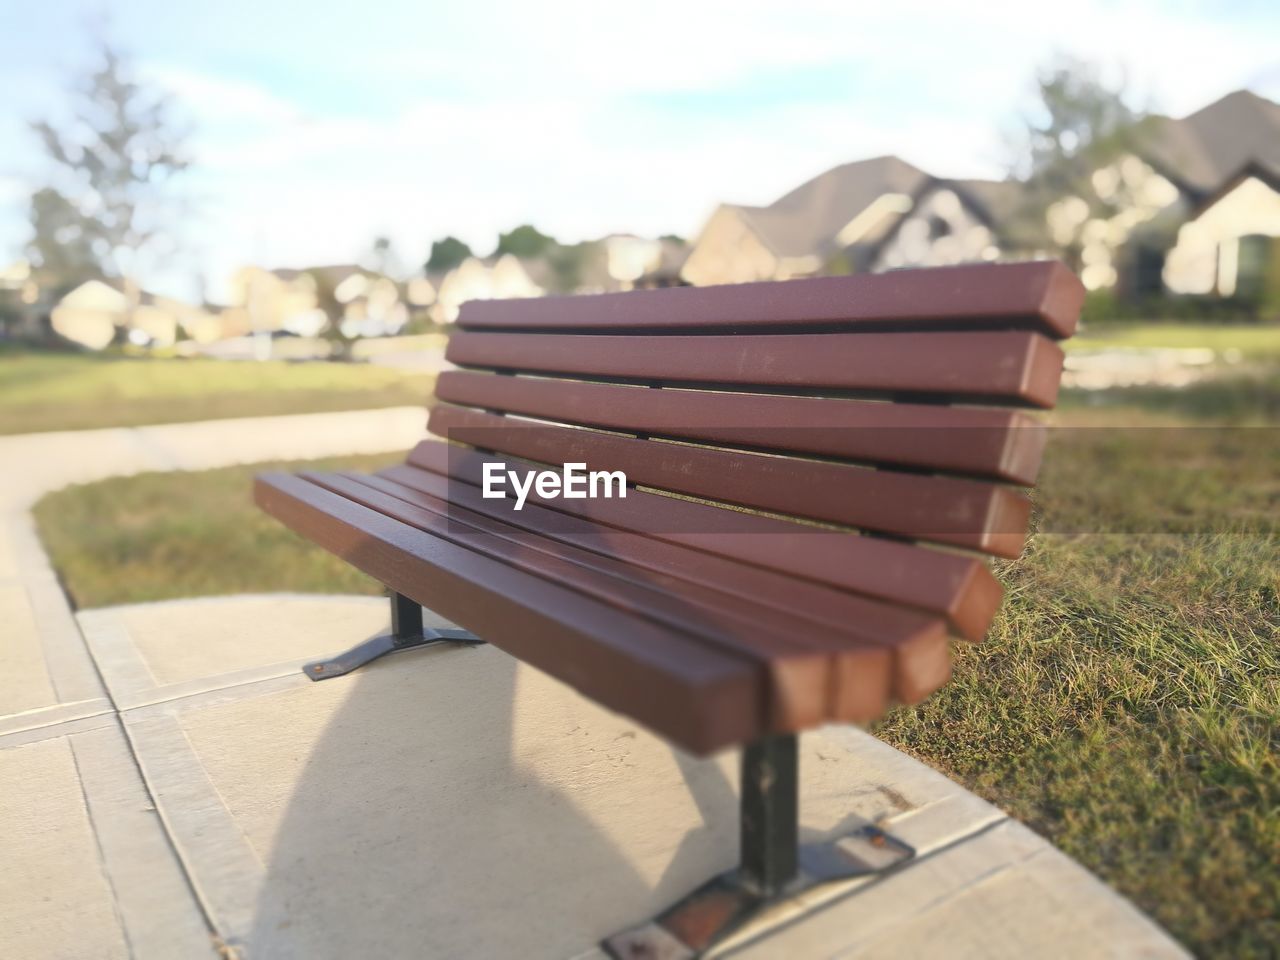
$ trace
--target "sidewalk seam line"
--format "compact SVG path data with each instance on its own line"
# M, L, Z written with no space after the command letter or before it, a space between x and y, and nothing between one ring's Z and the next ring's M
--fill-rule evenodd
M111 894L113 912L130 957L136 956L132 938L125 919L115 881L111 874L103 847L96 817L88 793L73 735L67 737L67 743L72 759L81 798L93 837L100 872Z
M175 838L163 814L158 800L146 775L135 745L115 698L93 650L84 637L84 633L60 581L57 588L67 606L78 637L87 653L94 672L103 690L110 709L104 712L112 715L124 738L133 770L157 816L165 843L174 859L185 884L211 939L211 948L216 954L218 945L224 940L216 927L207 905L199 895L188 865L182 856ZM119 902L102 853L97 827L89 812L90 822L104 875L112 892L113 905L132 957L132 943L119 910ZM89 803L73 745L69 744L75 764L80 789L87 811ZM43 554L43 545L36 534L36 544Z

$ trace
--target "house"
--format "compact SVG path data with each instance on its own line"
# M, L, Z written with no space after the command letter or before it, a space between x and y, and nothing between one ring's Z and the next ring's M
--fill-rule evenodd
M126 280L96 279L87 281L72 289L55 304L50 315L51 326L59 336L89 349L101 350L122 336L135 346L170 347L182 336L198 339L211 336L222 329L218 317L207 308L149 292Z
M678 284L680 273L691 251L683 241L670 237L654 239L641 237L631 234L612 234L599 241L604 247L609 290L623 291L632 289L670 286Z
M1191 294L1212 294L1280 304L1280 177L1260 167L1250 166L1203 202L1192 217L1179 227L1176 241L1165 255L1162 273L1166 284L1172 292Z
M436 297L429 314L436 323L451 323L456 320L461 306L465 301L477 299L500 299L542 296L550 286L546 277L540 285L530 274L537 271L529 261L523 261L510 253L495 257L469 257L455 268L426 277L435 289Z
M1092 173L1084 196L1063 196L1046 207L1044 228L1055 244L1078 253L1080 278L1090 290L1111 288L1130 296L1170 293L1280 299L1280 105L1241 89L1184 118L1150 117L1136 129L1131 149ZM682 269L682 278L696 285L948 264L1042 253L1018 221L1028 212L1023 187L1018 181L941 179L889 155L843 165L817 176L765 207L721 205L709 219Z
M345 338L397 334L408 321L411 298L420 298L435 291L420 284L408 286L354 264L340 264L305 268L286 268L271 270L255 266L244 267L234 273L230 282L230 308L229 334L282 332L309 337L319 336L329 324L329 316L322 302L332 298L341 316L340 329Z
M1237 90L1181 120L1157 119L1141 148L1144 158L1175 186L1186 209L1170 245L1163 252L1162 277L1166 288L1175 293L1255 296L1267 290L1280 294L1280 105L1246 90Z
M970 180L931 180L913 199L910 208L895 222L889 223L877 242L866 250L866 258L860 263L872 272L914 266L939 266L967 262L996 260L1013 248L1013 241L1007 234L1007 226L1014 218L1022 199L1021 185L1014 181Z
M232 334L237 335L254 332L289 332L301 335L314 335L319 333L326 321L316 302L316 291L313 283L303 279L304 271L292 269L271 270L253 265L241 268L233 273L228 286L228 305L236 320Z
M1270 290L1280 293L1280 192L1280 106L1245 89L1227 95L1182 119L1153 115L1137 126L1130 149L1091 175L1087 196L1066 196L1047 207L1046 222L1055 243L1079 250L1081 279L1089 289L1114 288L1122 294L1140 297L1159 293L1257 297Z
M700 234L681 271L682 278L695 285L740 282L995 259L1001 254L997 224L1017 198L1017 184L990 181L942 181L893 155L838 166L810 180L765 207L721 205Z

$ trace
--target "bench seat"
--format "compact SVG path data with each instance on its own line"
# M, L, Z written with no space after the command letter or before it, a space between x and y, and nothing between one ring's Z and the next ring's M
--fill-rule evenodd
M699 512L717 508L635 492L625 500L591 502L591 519L558 512L552 507L585 502L534 499L516 514L480 496L479 486L417 464L449 465L449 449L430 440L417 447L409 463L370 476L348 473L267 474L258 480L257 502L288 525L384 583L438 612L696 753L832 721L865 723L877 718L894 701L918 703L949 677L947 610L972 622L990 618L1000 593L985 566L965 558L928 553L953 562L954 593L916 599L943 609L917 609L848 589L852 538L750 514L728 513L733 531L661 533L667 524L650 512L653 534L639 530L627 510L609 509L642 498ZM770 541L795 536L822 540L831 566L803 573L770 552ZM886 562L908 571L915 548L886 541L867 541ZM914 578L882 576L881 593L911 595ZM533 469L535 465L502 459L505 468ZM481 620L483 607L492 607L491 626ZM470 576L470 590L454 581Z

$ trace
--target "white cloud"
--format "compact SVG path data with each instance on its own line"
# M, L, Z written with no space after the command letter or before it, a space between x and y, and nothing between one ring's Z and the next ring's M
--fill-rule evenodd
M187 68L164 64L151 64L145 70L146 78L171 93L182 107L207 122L274 123L293 121L302 114L297 107L257 85L242 80L206 75Z

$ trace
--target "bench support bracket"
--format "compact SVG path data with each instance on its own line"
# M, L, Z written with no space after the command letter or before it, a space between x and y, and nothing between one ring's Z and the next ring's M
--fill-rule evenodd
M398 651L442 642L476 644L486 642L468 631L450 628L424 628L422 607L410 598L396 592L390 592L392 628L390 632L373 637L331 658L305 664L302 672L315 681L345 675L378 658Z
M766 736L744 748L742 756L740 808L741 858L738 868L717 876L649 922L607 938L600 946L615 960L650 958L677 960L700 957L750 921L801 892L824 883L885 873L914 858L914 849L871 825L828 843L799 845L798 838L798 811L799 789L797 739L795 735Z

